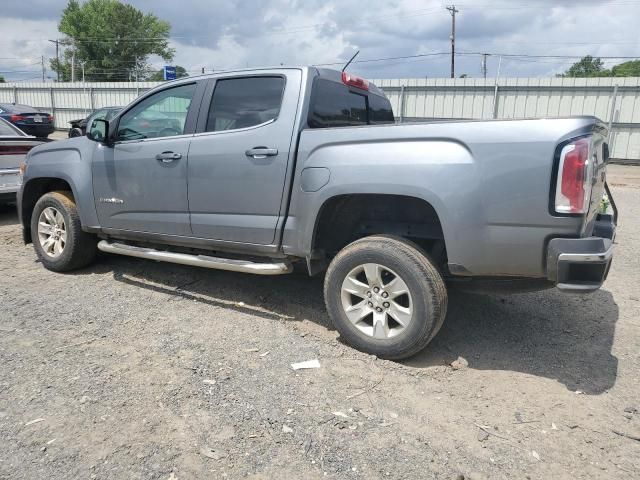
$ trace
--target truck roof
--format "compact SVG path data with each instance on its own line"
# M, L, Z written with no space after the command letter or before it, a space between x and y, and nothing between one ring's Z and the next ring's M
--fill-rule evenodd
M333 69L299 65L300 66L272 66L253 68L246 68L226 70L222 70L214 72L180 78L167 83L188 81L190 79L216 78L222 75L256 73L264 71L283 70L308 70L312 76L322 77L340 83L342 82L342 71ZM383 91L373 83L369 82L369 92L376 95L384 96Z

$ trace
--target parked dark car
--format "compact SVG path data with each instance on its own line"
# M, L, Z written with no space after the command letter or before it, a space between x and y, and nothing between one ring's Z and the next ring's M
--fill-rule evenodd
M28 135L32 135L38 137L45 138L55 130L53 116L34 107L26 105L14 103L0 103L0 117L11 123Z
M42 139L38 139L32 136L27 135L19 129L3 119L0 119L0 204L15 202L17 192L21 185L20 165L24 160L27 153L34 147L42 143Z
M82 119L70 120L71 127L68 134L69 138L77 137L86 135L86 127L95 119L104 119L109 121L115 117L122 109L122 107L105 107L94 111L92 114Z

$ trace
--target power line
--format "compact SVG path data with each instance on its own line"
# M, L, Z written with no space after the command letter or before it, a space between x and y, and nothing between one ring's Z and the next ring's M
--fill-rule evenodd
M612 56L590 55L589 54L583 55L546 55L524 54L494 53L490 53L490 55L506 57L538 58L556 58L577 59L581 59L587 56L590 56L594 58L605 59L636 59L640 58L640 56ZM458 52L459 55L483 55L483 52L466 52Z
M351 63L359 63L357 64L376 62L394 60L398 60L419 58L437 56L449 55L449 52L433 52L431 53L421 54L401 56L391 57L378 58L362 60L356 60ZM342 61L326 63L319 63L311 64L314 66L325 66L342 65L346 62Z
M568 9L573 7L562 5L558 5L550 6L546 4L535 5L531 4L493 3L478 3L468 4L462 3L457 5L464 7L466 9L484 9L511 10L543 9L548 10L552 8L561 8ZM614 2L609 2L603 3L600 5L604 7L619 6L633 6L640 5L640 1L616 1Z

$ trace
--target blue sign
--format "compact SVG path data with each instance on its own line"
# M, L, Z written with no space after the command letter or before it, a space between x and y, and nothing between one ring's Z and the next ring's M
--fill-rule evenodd
M174 80L177 78L176 71L176 67L174 66L164 66L163 69L163 74L164 80Z

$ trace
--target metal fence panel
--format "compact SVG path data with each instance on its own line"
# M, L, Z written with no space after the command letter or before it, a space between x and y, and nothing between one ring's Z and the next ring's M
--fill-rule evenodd
M384 79L372 81L384 90L391 102L397 118L404 120L452 118L457 119L506 119L519 118L558 117L577 115L593 115L612 125L611 150L612 159L640 161L640 78L511 78L489 79Z
M22 103L36 107L54 115L55 128L64 129L69 128L69 121L74 119L83 118L96 109L108 106L125 106L142 93L160 84L159 82L95 82L77 83L0 83L0 102L11 102Z

